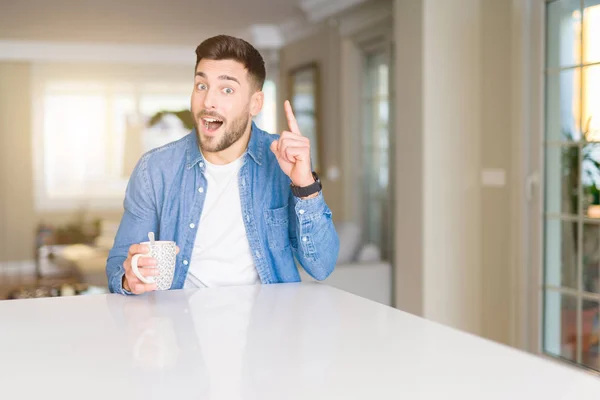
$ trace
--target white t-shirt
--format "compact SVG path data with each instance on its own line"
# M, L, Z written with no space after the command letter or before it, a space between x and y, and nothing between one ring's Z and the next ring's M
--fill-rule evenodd
M223 165L211 164L205 160L207 185L206 196L193 250L185 287L249 285L261 283L252 257L244 225L239 192L238 177L243 160L243 156L229 164Z

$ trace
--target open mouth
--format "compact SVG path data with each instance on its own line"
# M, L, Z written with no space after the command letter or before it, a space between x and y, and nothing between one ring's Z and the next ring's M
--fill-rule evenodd
M223 124L223 121L216 118L208 117L203 117L202 120L203 126L205 130L209 132L213 132L220 128Z

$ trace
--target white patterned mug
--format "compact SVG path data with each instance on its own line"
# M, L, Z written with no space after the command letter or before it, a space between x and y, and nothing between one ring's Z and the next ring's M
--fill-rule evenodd
M146 246L151 250L146 254L136 254L132 257L131 264L132 270L136 277L145 284L156 283L158 290L169 290L173 282L177 251L177 247L175 241L155 241L153 245L149 242L139 243ZM138 263L139 257L149 257L154 258L157 262L156 268L158 272L158 276L151 276L145 277L139 270Z

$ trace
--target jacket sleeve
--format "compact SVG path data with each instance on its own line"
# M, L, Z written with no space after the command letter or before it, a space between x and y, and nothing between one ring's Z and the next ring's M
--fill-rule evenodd
M332 214L320 192L316 197L308 199L300 199L291 194L289 202L290 218L290 238L295 257L308 274L317 280L325 280L334 269L337 260L339 249L339 239L332 220Z
M152 188L148 171L148 156L144 156L137 164L129 180L124 201L124 212L111 250L107 260L106 271L109 289L111 293L132 294L122 288L122 281L124 274L123 264L127 257L128 251L131 245L147 240L148 232L152 231L158 234L158 215L152 193Z

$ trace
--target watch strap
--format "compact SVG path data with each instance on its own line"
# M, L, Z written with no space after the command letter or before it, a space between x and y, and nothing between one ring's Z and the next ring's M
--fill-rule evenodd
M300 198L309 196L322 190L322 185L319 178L317 174L313 170L312 174L315 181L311 184L307 186L301 187L296 186L292 184L290 185L292 192L295 196Z

